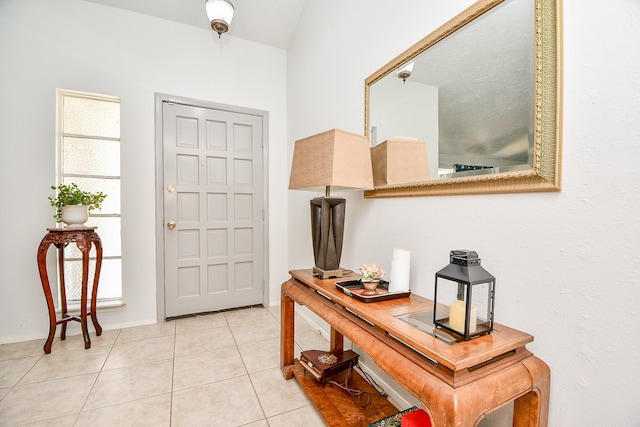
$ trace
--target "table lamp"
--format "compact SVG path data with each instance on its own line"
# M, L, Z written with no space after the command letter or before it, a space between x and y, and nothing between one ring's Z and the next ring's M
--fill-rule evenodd
M303 139L297 140L295 144L290 178L289 189L300 189L325 192L325 196L313 198L310 202L312 240L315 265L312 273L322 279L334 277L342 277L340 263L343 241L346 202L344 198L330 196L330 190L373 189L373 180L369 139L364 136L337 129L333 129Z

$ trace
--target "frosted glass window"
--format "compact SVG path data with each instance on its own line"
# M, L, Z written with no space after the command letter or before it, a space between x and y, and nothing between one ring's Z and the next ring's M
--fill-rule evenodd
M98 299L114 299L121 298L121 259L108 259L103 259L99 281L98 294ZM65 280L67 297L68 301L81 301L82 260L67 260L65 263ZM90 298L95 269L95 259L91 258L89 265L88 290L88 298Z
M68 301L79 301L81 297L82 264L81 260L71 260L67 258L64 264L65 278L65 287ZM92 286L95 270L95 261L91 260L89 264L88 289L88 300L91 293ZM98 289L100 291L101 284L100 282Z
M69 137L65 137L63 144L65 149L63 153L64 157L63 162L66 166L64 171L68 174L86 174L110 176L120 176L120 142L111 140L101 140Z
M121 221L120 154L121 150L120 131L120 99L113 96L58 90L58 136L57 141L60 161L58 165L58 183L70 184L75 183L83 190L93 192L101 191L107 195L101 209L91 211L87 226L95 226L101 239L103 250L103 258L98 291L98 299L122 299L121 258ZM80 300L81 262L82 253L72 244L65 249L65 273L67 281L67 297L69 301ZM90 280L92 280L95 263L95 248L91 249L90 256Z
M64 95L63 104L63 111L64 133L69 134L113 138L120 138L120 104L119 99L97 99L97 97L85 96L74 94L70 96Z
M104 259L102 265L98 291L98 299L114 299L122 297L121 280L122 275L121 268L121 258L115 259Z

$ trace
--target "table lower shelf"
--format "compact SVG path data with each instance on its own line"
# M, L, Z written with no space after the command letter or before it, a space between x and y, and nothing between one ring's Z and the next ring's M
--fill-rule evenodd
M394 406L372 386L355 370L351 371L347 387L367 392L371 398L365 408L359 404L356 396L352 396L346 391L328 382L324 387L309 374L305 370L296 358L293 368L294 377L306 393L328 426L343 427L347 426L358 427L367 427L370 423L397 413L399 409ZM346 371L336 375L330 379L342 384L346 375ZM361 396L361 403L366 402L368 396Z

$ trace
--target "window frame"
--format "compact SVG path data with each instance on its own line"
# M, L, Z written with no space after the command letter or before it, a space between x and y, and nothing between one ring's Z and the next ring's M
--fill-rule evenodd
M111 179L119 181L119 189L121 197L121 170L117 176L94 174L64 173L64 154L65 138L74 138L107 141L113 141L118 143L118 150L121 154L121 131L118 138L92 135L77 134L65 132L64 115L64 105L65 97L72 97L107 102L117 102L121 108L121 98L117 96L56 88L56 113L55 164L56 186L62 183L67 183L70 178L82 178L111 180ZM117 252L120 255L103 255L102 273L105 269L104 260L115 259L120 259L120 271L118 277L119 297L98 298L97 304L98 308L115 308L124 306L122 271L122 242L120 238L120 247ZM121 205L118 205L118 213L91 213L89 217L100 217L117 218L120 231L122 224ZM75 312L80 310L80 300L68 299L67 303L69 312ZM95 260L95 251L92 250L91 260ZM64 257L71 261L78 261L78 259ZM101 280L105 276L101 273ZM60 295L58 295L58 303L60 300Z

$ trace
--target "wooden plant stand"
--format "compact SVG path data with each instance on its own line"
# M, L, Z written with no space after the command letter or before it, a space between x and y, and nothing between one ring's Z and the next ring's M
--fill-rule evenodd
M66 339L66 326L69 321L77 321L81 323L85 349L89 349L91 345L88 329L87 318L91 318L98 337L102 332L102 328L98 322L96 308L98 285L102 259L102 246L100 238L95 231L96 227L81 227L77 228L49 228L47 233L40 243L37 254L37 260L40 276L49 314L49 334L43 350L46 354L50 353L57 325L61 325L61 340ZM72 316L67 313L67 305L64 266L64 247L74 241L82 254L82 274L80 312L80 316ZM57 320L53 298L46 265L46 255L51 244L56 246L58 250L58 263L61 306L61 319ZM89 255L92 245L96 247L96 260L90 302L90 310L87 310L88 295Z

